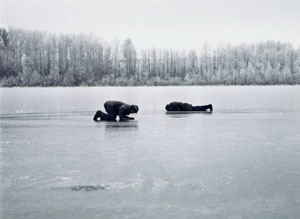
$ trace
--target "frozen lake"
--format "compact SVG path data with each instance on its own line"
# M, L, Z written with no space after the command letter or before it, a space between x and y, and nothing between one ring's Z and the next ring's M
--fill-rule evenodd
M215 219L219 218L246 219L300 219L300 86L234 86L230 87L216 86L207 87L144 87L62 88L0 88L1 162L1 219L18 218L53 218L58 219L95 218L194 218ZM121 100L125 102L139 105L140 109L133 122L94 122L92 118L97 109L103 109L103 102L111 99ZM164 105L174 100L189 102L195 105L212 103L214 107L213 114L191 114L165 115Z

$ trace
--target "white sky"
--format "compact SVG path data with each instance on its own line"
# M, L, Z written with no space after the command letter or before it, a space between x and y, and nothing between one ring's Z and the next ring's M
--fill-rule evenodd
M182 49L199 48L205 43L216 45L223 43L239 44L244 42L248 43L271 40L293 43L296 47L300 46L300 0L0 0L0 27L20 27L28 29L35 29L58 33L93 33L110 41L115 37L122 39L131 37L136 48L160 47Z

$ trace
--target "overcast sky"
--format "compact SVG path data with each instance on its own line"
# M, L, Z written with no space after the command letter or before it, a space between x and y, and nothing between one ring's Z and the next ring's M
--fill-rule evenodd
M122 40L129 37L133 39L134 45L138 48L148 48L154 46L168 48L199 48L205 43L216 45L223 43L229 43L233 44L272 40L292 43L296 46L300 46L300 0L0 0L0 27L20 27L28 29L35 29L58 33L80 33L93 33L110 41L115 37Z

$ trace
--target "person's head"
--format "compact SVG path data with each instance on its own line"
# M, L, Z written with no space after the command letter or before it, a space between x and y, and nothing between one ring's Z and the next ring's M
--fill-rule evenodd
M136 105L131 105L130 108L130 112L133 113L137 113L139 111L139 107Z

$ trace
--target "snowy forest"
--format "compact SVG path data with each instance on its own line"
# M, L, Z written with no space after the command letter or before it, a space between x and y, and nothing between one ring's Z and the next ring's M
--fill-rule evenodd
M0 86L93 86L139 86L146 85L150 86L181 85L264 85L287 84L300 84L300 48L294 48L291 43L271 42L263 42L254 44L226 45L213 48L206 44L201 50L180 50L149 48L139 50L135 48L131 39L127 39L121 42L119 40L107 41L93 35L75 34L55 34L39 31L32 31L21 29L8 29L0 28Z

